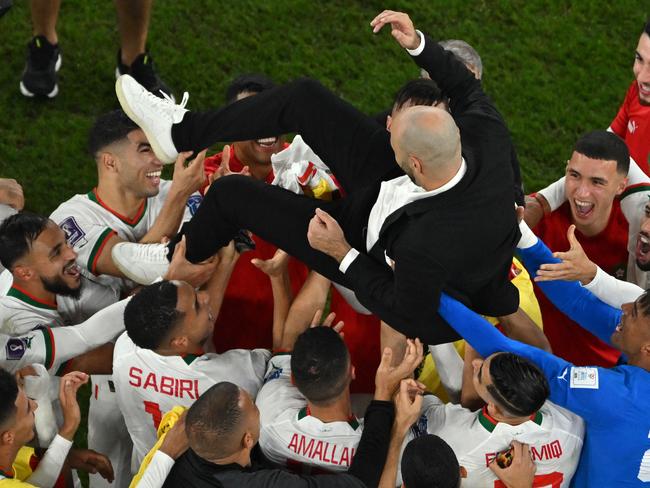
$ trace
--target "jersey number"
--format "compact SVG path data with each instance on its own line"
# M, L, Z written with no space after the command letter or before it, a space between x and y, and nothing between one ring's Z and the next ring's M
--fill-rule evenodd
M536 475L533 480L532 488L560 488L561 484L563 481L563 473L559 472L552 472L552 473L540 475ZM494 488L507 488L505 484L500 480L495 480Z
M145 411L151 415L152 417L155 429L157 430L162 419L162 414L158 403L148 401L144 401L144 407Z

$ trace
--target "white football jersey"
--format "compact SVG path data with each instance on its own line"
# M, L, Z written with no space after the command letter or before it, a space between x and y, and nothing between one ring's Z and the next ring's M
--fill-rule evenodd
M128 280L106 275L96 276L96 261L108 239L116 234L126 241L137 242L149 231L162 209L171 185L171 181L161 180L159 194L145 200L135 218L129 219L111 209L98 197L95 190L85 194L78 194L60 205L49 217L64 230L68 243L78 254L77 263L82 269L82 273L92 280L119 291L129 290L135 286ZM195 212L201 201L200 193L194 193L187 201L183 222L188 221Z
M339 472L348 470L361 437L363 429L363 421L353 417L346 421L329 422L325 423L311 415L305 398L291 382L290 354L274 355L269 362L263 385L257 397L256 403L260 411L260 422L261 426L259 443L264 453L270 460L302 472L309 472L308 467L315 467L319 471Z
M580 417L548 401L542 407L530 420L516 426L494 421L484 409L473 412L458 405L444 404L434 395L427 395L424 399L422 418L413 426L405 443L426 432L437 435L447 442L456 454L460 465L466 468L468 477L462 480L462 488L505 488L505 484L498 480L488 466L499 453L508 449L514 440L530 445L530 452L537 467L534 486L541 488L568 488L578 463L584 439L584 422Z
M267 362L271 354L267 349L244 350L240 349L231 350L221 354L208 353L200 356L190 355L184 356L162 356L153 351L136 346L125 331L118 339L115 346L113 365L113 376L120 406L125 418L128 430L134 443L134 452L138 465L157 440L156 430L163 415L177 405L188 407L205 391L215 384L225 380L244 388L254 400L262 384Z
M79 324L98 311L103 309L119 300L119 296L111 289L100 285L82 277L82 292L78 301L72 298L56 295L56 302L48 303L34 297L16 285L12 285L4 296L0 296L0 332L12 335L22 335L41 325L54 327Z
M53 336L52 331L49 327L39 327L38 329L32 330L20 336L11 336L0 332L0 366L11 373L15 372L22 368L36 363L44 366L51 374L55 374L62 364L55 353L56 349L55 340Z

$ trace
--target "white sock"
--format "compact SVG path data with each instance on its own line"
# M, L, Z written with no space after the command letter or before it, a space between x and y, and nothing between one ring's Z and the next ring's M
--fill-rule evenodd
M522 235L520 240L516 246L521 249L525 249L534 246L538 241L537 237L523 219L519 224L520 231Z

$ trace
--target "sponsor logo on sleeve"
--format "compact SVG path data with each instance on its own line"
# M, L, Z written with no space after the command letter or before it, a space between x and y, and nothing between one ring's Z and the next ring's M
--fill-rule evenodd
M202 197L199 195L193 195L188 198L188 199L186 204L189 209L192 216L194 216L199 206L202 201Z
M267 375L264 379L264 384L265 384L270 381L278 379L281 375L283 371L283 368L273 365L273 369Z
M595 389L599 389L599 382L598 369L594 367L572 367L570 374L570 388Z
M68 244L73 247L83 239L84 242L81 244L85 244L84 233L81 228L76 221L74 217L69 217L60 223L60 227L65 233Z
M6 351L6 359L14 361L22 359L28 347L27 343L25 342L23 338L10 338L7 342L5 347Z

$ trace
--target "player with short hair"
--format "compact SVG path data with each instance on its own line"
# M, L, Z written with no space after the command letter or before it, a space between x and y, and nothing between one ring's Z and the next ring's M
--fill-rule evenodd
M459 488L461 484L461 467L453 450L442 438L431 434L425 434L411 440L406 446L403 453L401 463L401 469L403 481L402 488Z
M35 420L34 412L39 407L34 400L28 398L23 387L23 376L10 374L0 367L0 488L54 486L60 476L66 460L71 468L87 470L94 469L109 481L113 482L113 472L110 461L102 454L88 450L71 449L74 436L81 420L79 407L76 397L78 389L89 380L85 373L75 372L69 373L63 377L59 389L59 396L63 414L63 424L43 455L39 460L33 447L26 446L34 438Z
M650 402L647 392L650 388L650 329L649 324L650 294L644 293L632 303L626 303L620 308L612 307L602 302L576 282L552 281L540 283L540 287L559 308L603 340L613 345L625 355L627 362L613 368L591 367L579 367L551 354L502 336L477 315L458 302L446 296L441 301L440 312L459 333L485 357L500 351L513 352L529 359L539 366L548 380L551 392L550 399L555 403L581 416L585 422L585 443L573 482L576 488L596 486L639 487L650 481L649 426L647 419ZM526 266L533 274L543 263L556 262L548 248L523 224L521 228L523 237L519 244L520 252Z
M468 488L490 486L498 479L489 466L500 453L508 451L514 441L529 444L537 469L537 480L544 480L556 487L568 487L578 464L584 436L584 426L580 417L547 401L549 394L548 383L541 370L527 359L511 353L495 353L483 359L474 359L473 387L486 405L477 412L456 405L443 403L433 395L424 396L423 416L412 428L411 438L426 433L438 435L451 446L466 474L462 484Z
M261 427L259 444L266 456L272 461L298 470L310 466L327 471L341 472L349 469L363 431L363 419L357 419L353 413L350 384L356 377L348 348L339 334L342 323L333 328L334 314L330 314L322 327L316 327L320 321L320 310L310 319L316 308L324 305L330 281L312 272L287 314L277 320L283 324L283 332L274 346L275 354L269 362L264 382L256 401L260 414ZM422 360L422 346L418 339L414 342L409 339L403 361L394 368L394 375L403 378L411 374ZM390 366L392 354L384 353L379 368Z
M233 248L230 259L224 256L206 291L196 291L187 282L163 281L144 287L127 305L124 316L126 331L117 341L114 352L113 373L120 408L124 415L129 433L134 443L134 455L139 464L156 442L156 430L163 414L177 405L189 406L206 390L216 383L228 379L244 388L254 398L261 386L270 352L264 349L247 350L233 349L222 354L206 353L204 348L212 339L215 315L218 311L235 259Z

